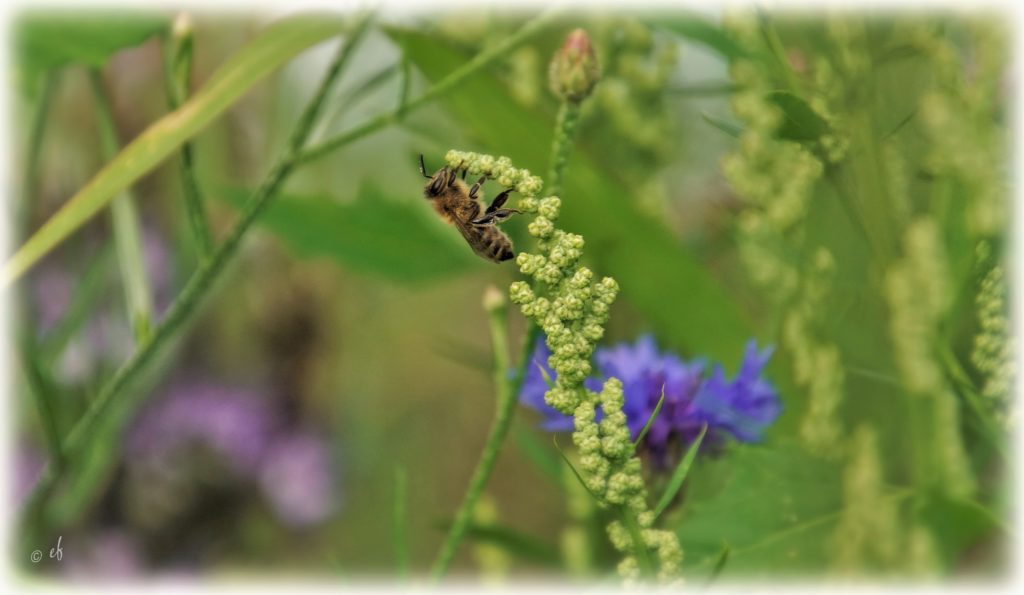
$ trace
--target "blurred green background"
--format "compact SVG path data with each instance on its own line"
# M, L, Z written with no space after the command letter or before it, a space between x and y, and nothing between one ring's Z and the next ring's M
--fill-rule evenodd
M477 460L494 409L489 332L480 297L488 284L503 288L520 277L514 266L479 260L424 202L417 155L435 170L449 148L507 155L519 166L545 176L557 103L547 88L547 62L572 27L589 31L604 71L594 95L586 101L563 195L563 226L586 237L588 266L623 287L603 343L609 345L651 332L663 349L720 363L733 375L749 337L778 346L767 375L780 391L785 410L763 445L736 446L697 462L681 504L664 521L681 535L687 573L697 582L712 574L727 544L723 576L1000 574L1005 568L1005 394L981 395L989 369L970 362L982 324L975 301L982 281L1002 260L1006 220L971 214L1007 203L1005 31L990 18L923 15L737 15L724 27L719 13L634 13L610 9L565 16L464 84L397 123L299 168L259 222L199 313L115 413L83 476L57 493L42 547L61 534L67 562L31 565L32 572L114 576L159 572L282 573L288 576L395 576L395 471L406 475L409 549L414 573L432 560ZM38 136L38 166L9 206L17 246L104 165L87 65L98 67L122 146L167 112L161 33L174 15L124 16L124 46L48 62L45 13L26 13L14 24L15 171L25 171ZM30 394L41 387L56 397L58 423L65 432L134 347L108 217L104 211L25 276L16 321L24 354L15 378L18 489L22 498L46 454L46 441ZM581 522L571 514L572 484L533 411L520 409L489 486L481 523L506 529L472 537L456 559L459 572L492 575L609 576L617 559L605 544L580 571L564 560L565 526ZM312 143L350 129L392 107L405 83L411 98L523 24L526 15L483 10L445 14L380 14L335 87ZM195 169L216 239L223 237L279 152L337 45L334 40L303 53L249 92L194 139ZM134 184L148 279L158 317L198 264L174 157ZM943 254L909 300L949 302L935 318L898 327L898 301L886 277L917 254L905 231L925 217L939 230ZM267 24L267 17L194 13L193 91ZM915 363L904 365L904 337L923 333L951 406L915 414ZM946 446L966 452L970 489L943 475ZM249 439L262 444L257 469L231 467L232 446ZM265 435L217 426L220 415L266 424ZM290 437L307 446L268 472L273 452ZM173 409L175 398L200 421L199 446L182 446L190 414ZM822 168L804 187L791 186L805 153ZM153 456L137 429L170 444L175 457ZM520 249L530 246L523 219L503 225ZM523 319L510 315L513 349L522 338ZM782 123L763 123L765 104L782 111ZM986 159L957 162L957 150Z

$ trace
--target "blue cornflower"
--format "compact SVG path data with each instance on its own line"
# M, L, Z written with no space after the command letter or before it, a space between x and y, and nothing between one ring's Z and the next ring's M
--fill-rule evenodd
M608 348L599 348L595 353L596 367L600 375L586 380L587 389L598 391L606 378L614 377L623 381L624 411L633 440L637 437L650 417L664 390L665 399L661 410L644 439L644 446L657 462L664 462L673 446L678 444L685 448L694 441L705 423L709 426L705 444L720 444L728 435L741 442L758 442L764 430L780 415L781 406L776 389L760 375L772 352L770 347L759 352L753 340L748 343L740 370L735 379L728 381L721 366L716 365L709 376L705 376L706 364L701 358L687 363L673 353L660 353L652 336L644 334L633 344L624 343ZM541 428L550 431L572 431L573 419L546 405L543 396L556 375L546 363L550 354L542 338L536 345L520 395L520 402L542 413Z

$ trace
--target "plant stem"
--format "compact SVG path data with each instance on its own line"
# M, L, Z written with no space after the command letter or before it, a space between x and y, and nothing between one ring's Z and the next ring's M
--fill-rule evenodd
M22 199L19 203L16 222L20 226L13 231L20 243L21 234L27 232L28 228L32 201L36 200L39 184L39 167L42 143L50 108L58 84L59 71L54 70L49 72L45 78L44 85L39 100L38 106L33 116L26 153L25 177L23 181Z
M434 581L440 580L449 568L458 546L465 534L477 502L490 476L502 444L509 430L517 402L515 386L519 380L515 378L510 380L508 373L511 367L507 333L507 304L502 300L500 305L490 306L488 310L494 357L494 378L497 394L495 415L481 456L474 471L462 502L431 570Z
M38 351L33 337L28 330L23 330L24 335L21 342L21 353L24 373L36 401L40 419L48 445L54 466L58 468L63 467L64 457L60 442L60 434L56 417L56 413L58 406L54 397L54 386L41 365Z
M285 152L247 203L241 216L224 241L208 260L202 263L170 306L165 317L154 329L149 341L139 345L133 354L104 386L69 433L64 443L62 451L76 457L86 450L97 426L111 405L136 378L158 351L195 312L201 300L232 257L236 254L242 239L255 220L269 204L270 200L296 165L295 157L302 146L322 105L328 91L351 55L352 49L365 31L369 20L363 19L355 28L328 69L317 93L310 101L294 129ZM38 510L51 492L62 471L47 463L37 485L29 496L26 505L26 510Z
M113 199L111 206L112 225L125 294L128 315L137 345L142 345L148 340L152 324L152 299L144 263L139 219L134 198L128 190ZM120 150L120 146L109 100L104 90L100 72L92 69L89 74L94 98L101 149L101 156L106 163L114 158Z
M960 364L956 356L948 345L943 345L940 349L940 357L946 369L948 377L959 387L962 398L966 402L979 423L987 441L992 445L1001 456L1005 458L1007 454L1003 436L1004 432L1000 430L999 426L986 409L970 378Z
M403 117L451 90L474 74L498 60L503 59L512 51L539 33L552 22L560 11L560 7L551 7L522 26L519 30L495 45L483 50L473 58L438 82L418 97L372 119L355 128L313 145L301 151L297 157L297 162L303 164L324 156L338 148L391 124L399 122Z
M550 167L547 181L549 185L548 194L560 197L564 171L572 148L576 125L579 118L579 102L563 101L557 115L552 144Z
M194 167L194 155L192 141L186 141L181 145L178 172L189 222L198 250L200 261L208 259L213 252L214 242ZM191 39L184 41L173 35L168 37L166 42L164 68L168 105L172 112L178 109L187 99L192 65ZM186 48L178 47L183 43L187 43Z
M44 363L51 365L61 355L70 341L88 319L89 315L94 311L97 302L103 294L108 278L109 268L114 251L114 243L108 240L103 243L84 266L84 270L76 282L71 301L62 316L41 340L39 346L40 355Z
M643 537L642 530L634 514L624 506L618 506L624 524L629 532L631 540L633 544L633 552L636 557L641 576L647 578L654 576L655 570L655 566Z

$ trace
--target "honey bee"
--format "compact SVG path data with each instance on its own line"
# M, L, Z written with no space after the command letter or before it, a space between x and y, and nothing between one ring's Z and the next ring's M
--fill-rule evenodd
M513 189L507 189L497 195L485 210L480 202L479 191L486 179L483 175L470 187L464 182L465 170L459 180L459 168L443 167L432 176L427 174L423 156L420 154L420 170L422 175L431 180L425 185L424 194L441 217L455 226L476 254L494 262L500 262L514 258L512 242L506 234L498 228L497 224L520 211L503 207Z

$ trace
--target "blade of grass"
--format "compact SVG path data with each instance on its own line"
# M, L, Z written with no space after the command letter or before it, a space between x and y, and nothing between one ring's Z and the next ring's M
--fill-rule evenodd
M113 199L110 205L114 237L128 311L128 316L137 344L143 344L148 340L152 324L152 299L143 259L140 225L134 197L130 191L126 190ZM110 104L99 71L91 69L89 76L93 94L100 140L101 157L108 162L118 154L120 145Z
M239 220L214 254L190 278L185 287L170 306L164 319L156 326L151 340L138 348L105 385L69 433L64 442L64 452L77 454L89 450L90 441L96 436L96 428L127 387L131 385L168 340L196 311L200 301L237 251L242 239L255 220L264 209L296 165L295 156L305 141L320 110L328 91L352 55L352 49L365 33L368 19L364 18L358 23L328 69L319 89L307 106L296 124L284 154L272 168L247 205ZM26 521L38 523L45 516L39 513L60 478L61 473L48 463L44 468L40 479L26 501Z
M166 40L164 46L164 71L168 105L171 111L176 110L188 99L193 61L193 41L191 24L186 14L182 13L175 21L171 34ZM181 145L178 162L178 171L188 219L196 244L200 260L208 259L214 248L213 238L194 166L194 152L192 143L188 140Z
M21 351L23 371L31 391L35 399L43 431L45 435L53 465L57 468L62 468L64 461L56 413L58 405L55 396L56 388L39 361L39 354L33 339L30 335L28 330L22 330Z
M151 170L183 143L195 135L233 104L255 84L299 53L314 45L342 32L341 19L322 14L314 18L307 15L283 19L273 24L222 65L210 78L206 85L178 109L149 126L85 185L52 217L17 250L0 271L0 288L7 287L51 250L92 217L120 192Z
M723 544L723 549L717 558L714 566L704 584L705 588L710 587L722 572L729 558L731 551L730 545L727 542Z
M389 81L396 73L395 65L389 64L369 76L348 92L340 97L331 113L323 118L316 131L311 137L314 142L324 136L327 130L332 126L359 101Z
M552 441L556 449L565 463L569 468L580 484L595 501L599 503L604 502L601 498L589 488L581 474L578 471L558 444L556 436L552 436Z
M705 424L697 437L675 469L654 511L655 518L659 517L663 511L667 508L681 488L686 478L707 431L707 424Z
M90 258L83 272L75 284L75 290L71 297L71 301L63 315L42 339L39 346L42 361L52 364L63 352L72 338L78 332L94 310L105 288L111 262L115 252L113 242L107 241Z
M18 203L16 219L18 227L14 231L15 236L20 240L23 233L27 233L32 202L37 198L39 183L39 167L42 144L51 104L57 88L60 75L58 71L51 71L46 75L41 96L38 101L37 107L33 115L26 152L25 178L22 182L22 199Z
M663 405L665 398L665 385L663 384L659 400L656 405L649 418L641 430L633 444L633 450L635 451L638 446L646 435L659 413Z
M408 98L411 82L411 64L407 57L403 53L400 65L400 73L401 77L399 83L398 100L396 113L400 119L405 114L408 102Z

